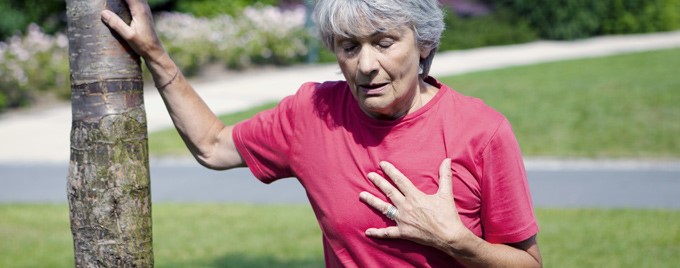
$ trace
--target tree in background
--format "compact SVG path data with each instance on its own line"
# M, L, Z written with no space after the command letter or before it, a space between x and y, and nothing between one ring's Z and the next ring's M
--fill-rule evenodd
M100 12L105 8L114 11L129 23L131 18L125 0L66 0L67 9L73 120L71 135L71 153L67 188L70 211L71 229L73 236L76 267L153 267L151 206L146 116L143 104L143 86L139 57L121 40L117 39L101 21Z
M44 32L51 34L62 30L66 25L66 4L64 0L0 0L0 41L20 32L25 32L31 23L39 25ZM147 0L154 11L170 11L175 10L178 0Z
M64 22L63 12L65 8L65 2L62 0L2 0L0 3L0 41L17 33L25 31L30 23L35 23L41 26L42 30L48 33L53 33L61 28Z

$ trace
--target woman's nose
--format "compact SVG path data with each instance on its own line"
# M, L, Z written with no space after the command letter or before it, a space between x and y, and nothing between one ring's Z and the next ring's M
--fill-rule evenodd
M377 72L379 68L379 64L377 58L376 52L371 46L366 46L360 50L359 60L358 65L359 72L365 75L371 75Z

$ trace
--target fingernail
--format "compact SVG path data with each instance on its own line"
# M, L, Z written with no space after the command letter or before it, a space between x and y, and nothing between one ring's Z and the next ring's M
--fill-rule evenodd
M367 197L367 193L364 191L359 194L360 199L362 199L362 200L366 198Z
M108 14L108 13L106 10L101 12L101 17L104 22L108 22L109 18L110 18L110 14Z

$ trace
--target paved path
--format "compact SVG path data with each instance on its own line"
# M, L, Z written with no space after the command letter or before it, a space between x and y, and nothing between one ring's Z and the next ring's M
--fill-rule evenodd
M616 161L600 161L529 159L527 163L528 176L535 207L548 208L556 207L563 208L651 208L680 209L680 165L674 162L651 162L622 160ZM219 202L242 203L308 203L304 190L295 179L284 179L268 185L258 182L247 169L243 168L226 171L214 171L206 169L188 159L173 160L163 159L153 159L151 164L152 196L154 202ZM0 165L0 203L66 203L66 194L67 168L62 164L18 165Z
M431 72L435 76L449 75L512 66L567 59L599 56L676 47L680 47L680 31L674 32L634 35L601 37L579 41L564 42L544 41L518 45L485 48L441 53L436 56ZM337 80L342 78L335 64L306 66L251 72L212 79L210 82L194 83L195 88L213 110L219 114L237 111L270 100L278 100L293 93L303 81ZM69 155L69 137L71 121L70 105L62 105L48 109L0 115L0 163L67 163ZM171 122L160 97L155 90L151 89L146 92L145 101L149 130L152 131L170 127Z

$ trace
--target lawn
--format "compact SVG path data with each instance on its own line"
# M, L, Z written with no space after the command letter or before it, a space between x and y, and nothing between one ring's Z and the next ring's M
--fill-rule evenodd
M160 203L153 206L155 267L323 267L323 255L320 231L310 207L305 205L183 204ZM537 215L541 229L539 242L546 267L673 267L680 262L680 211L648 210L547 209L537 209ZM73 251L68 219L68 205L12 204L1 204L0 212L0 267L73 267Z
M541 64L466 74L439 78L442 82L465 94L478 97L507 116L512 124L525 156L592 157L622 158L627 157L652 158L680 158L680 74L680 49L665 50ZM150 150L153 155L186 154L186 149L174 129L150 134ZM223 117L229 124L249 117L256 112L274 104L267 105Z
M588 59L573 60L497 70L442 78L443 82L465 94L480 97L488 104L505 114L512 124L524 153L531 156L600 157L680 158L680 74L680 49L665 50Z

